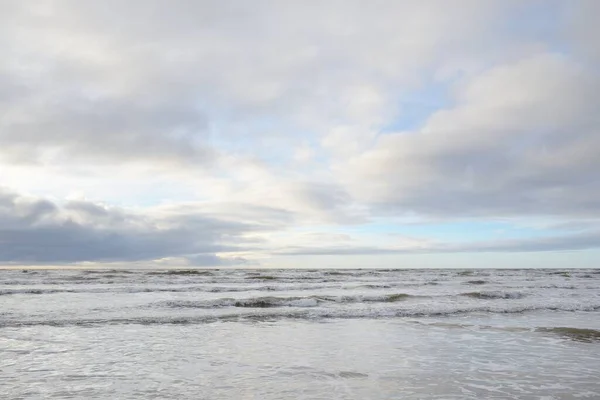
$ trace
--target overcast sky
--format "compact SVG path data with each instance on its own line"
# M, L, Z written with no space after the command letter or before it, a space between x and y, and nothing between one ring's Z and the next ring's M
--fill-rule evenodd
M600 0L364 0L243 1L217 0L0 0L0 266L204 267L209 266L288 267L596 267L600 258L600 39Z

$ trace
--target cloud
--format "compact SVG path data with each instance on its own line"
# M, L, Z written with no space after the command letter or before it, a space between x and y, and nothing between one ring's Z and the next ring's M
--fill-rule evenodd
M449 251L474 252L529 252L552 251L570 251L596 249L600 248L600 231L596 230L582 232L573 234L530 239L510 240L503 240L491 242L477 243L453 249L449 247Z
M252 261L242 257L231 257L227 258L211 255L200 254L200 255L186 257L185 260L188 265L196 267L211 266L221 266L225 267L230 266L236 266L245 265L243 266L259 265L258 262Z
M600 218L600 116L597 1L559 2L502 0L406 1L328 0L317 2L142 0L43 0L36 2L0 2L0 184L14 189L0 191L0 263L154 262L172 265L225 265L255 262L256 258L280 254L369 254L464 250L426 238L404 238L401 243L389 243L380 235L353 237L347 232L375 221L397 226L406 220L476 220L538 218L567 226ZM470 251L560 247L589 248L595 240L557 235L556 242L498 242L463 246ZM300 231L316 232L319 239L295 235ZM38 197L22 196L15 192L35 193Z
M139 213L84 201L74 201L58 204L48 200L24 196L5 190L0 190L0 263L9 264L63 264L87 262L125 262L148 261L172 257L188 257L192 263L204 265L210 261L226 264L215 253L234 252L244 249L245 243L244 234L265 228L237 222L226 221L198 213L172 207L168 210L158 210Z
M600 12L600 4L594 0L579 0L573 8L568 8L567 15L567 38L573 49L579 55L585 60L596 64L600 62L600 45L596 39L600 33L600 28L594 16Z
M332 120L363 125L381 121L392 111L393 87L420 82L420 73L443 55L476 52L479 48L473 34L488 32L490 20L508 11L504 1L481 2L466 0L449 8L436 1L425 4L406 2L329 1L316 3L230 2L203 1L166 3L159 1L59 1L0 5L2 30L0 73L0 100L4 109L0 130L0 158L10 162L91 164L118 161L193 165L209 166L220 149L228 151L249 132L254 138L269 135L283 127L304 130L328 130ZM245 142L250 152L256 149L260 140ZM303 139L283 133L291 145ZM264 130L265 118L273 129Z
M597 110L600 99L600 77L596 71L559 54L543 53L512 63L494 67L469 80L456 91L456 106L433 113L420 129L413 131L382 134L370 149L349 160L339 160L336 166L343 181L347 182L352 195L385 211L396 213L464 217L543 215L550 216L599 216L600 183L596 176L600 166L600 121Z
M396 246L392 247L378 246L354 246L350 245L342 246L326 246L312 247L294 246L275 252L281 255L310 256L315 255L375 255L398 254L422 254L445 253L478 253L482 252L499 253L546 252L587 250L600 248L600 231L592 230L578 233L539 238L521 239L506 239L490 241L478 241L455 243L431 242L425 245L415 246Z
M210 164L216 156L216 152L204 144L196 142L195 136L205 134L206 122L202 113L185 105L143 103L140 99L93 100L75 95L67 99L36 99L34 104L12 103L4 107L6 112L0 126L3 149L0 155L5 161L21 163L61 164L105 164L117 161L124 163L140 161L201 166Z
M587 225L576 231L568 230L566 234L552 235L536 238L446 242L414 237L396 236L381 240L376 235L358 236L343 233L289 230L296 224L290 222L286 213L281 214L277 209L247 209L246 218L240 218L240 214L222 215L201 204L179 204L134 211L81 200L58 203L51 200L20 195L2 188L0 192L0 265L70 265L125 265L137 267L160 267L260 265L262 259L280 256L335 255L363 255L498 252L528 252L596 249L600 247L600 232Z

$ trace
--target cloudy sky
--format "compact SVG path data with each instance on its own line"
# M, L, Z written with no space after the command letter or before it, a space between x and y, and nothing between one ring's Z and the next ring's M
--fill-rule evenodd
M600 26L600 0L364 0L245 1L239 0L0 0L0 266L202 267L207 266L308 267L595 267L600 259Z

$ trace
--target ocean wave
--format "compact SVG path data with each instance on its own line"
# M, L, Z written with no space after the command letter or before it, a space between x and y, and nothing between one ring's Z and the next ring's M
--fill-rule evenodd
M81 271L81 273L86 274L99 274L103 275L108 274L135 274L136 272L130 270L112 269L99 269L95 270L85 270Z
M147 272L146 274L151 276L156 275L162 276L163 275L172 276L176 276L180 275L185 276L212 276L214 275L212 271L202 270L169 270L165 271L155 271Z
M518 292L484 291L474 292L461 293L460 296L464 296L473 298L478 299L485 299L489 300L494 299L521 299L527 296L527 293Z
M317 307L317 306L335 303L343 304L364 303L372 303L383 302L388 303L401 301L415 296L404 293L389 294L372 296L361 295L353 296L339 296L315 295L300 297L266 297L244 298L240 299L232 298L221 298L212 300L196 301L185 300L177 301L172 300L154 303L149 307L188 308L204 308L208 309L215 308L235 307L242 308L265 308L288 307Z
M170 286L150 287L146 286L138 287L117 287L113 286L78 288L42 288L0 289L0 295L31 294L39 295L44 294L73 293L88 293L92 294L111 293L141 293L164 292L183 293L187 292L218 293L236 293L258 291L266 291L270 292L285 291L306 291L324 289L346 289L350 290L354 287L346 287L338 285L328 284L320 284L315 285L295 285L291 286L287 285L229 286L192 286L174 287Z
M186 287L182 288L166 287L158 287L154 288L142 287L138 288L124 287L108 287L106 288L60 289L0 289L0 296L5 295L17 295L21 294L40 295L62 294L66 294L70 293L75 294L87 294L122 293L155 293L164 292L181 293L198 291L202 293L204 288L194 288Z
M225 298L203 301L191 301L187 300L177 301L167 301L150 304L150 307L187 308L204 308L208 309L230 307L253 308L293 307L314 307L318 305L318 300L315 298L290 297L286 298L266 297L258 297L260 298L243 299Z
M570 340L589 343L600 341L600 330L596 329L568 327L534 327L512 326L504 326L484 325L464 323L433 321L420 321L409 321L412 323L426 326L430 326L443 328L458 329L479 330L505 332L536 332L554 334Z
M60 287L61 282L44 282L44 288L12 288L0 289L0 295L25 294L87 293L120 293L185 292L224 293L251 292L255 291L264 292L295 291L294 292L328 289L345 290L352 291L360 288L371 289L384 289L417 287L431 285L427 282L418 284L397 282L385 283L339 282L286 282L258 279L251 282L180 282L176 284L158 281L153 283L136 281L124 282L114 282L110 281L94 282L87 287L75 282L64 283L65 286L70 285L74 287ZM7 286L23 285L28 282L20 281L1 282ZM42 284L36 283L37 287Z
M575 341L586 342L593 342L600 341L600 330L592 329L588 329L568 327L546 327L542 328L537 328L536 331L540 332L549 333L561 336Z
M262 280L274 280L278 279L278 277L270 275L251 275L253 276L248 276L247 279ZM302 277L304 278L300 278L301 279L314 279L312 278ZM294 279L298 279L298 278L294 278Z
M60 289L0 289L0 296L8 295L23 294L43 294L64 293L69 293L74 292L74 290Z
M102 325L160 325L201 324L217 322L271 322L288 319L297 320L323 321L329 319L389 319L406 317L417 318L448 316L473 313L512 314L532 312L541 310L564 311L596 312L600 310L600 305L585 306L581 305L563 306L520 306L509 308L475 307L459 307L445 310L397 309L329 309L295 308L283 309L279 308L239 312L235 313L186 316L150 316L128 317L97 318L49 319L0 319L0 328L31 326L52 326L56 327L73 326L92 327ZM572 338L578 337L584 340L597 340L598 335L596 330L571 328L537 328L538 331L568 336Z

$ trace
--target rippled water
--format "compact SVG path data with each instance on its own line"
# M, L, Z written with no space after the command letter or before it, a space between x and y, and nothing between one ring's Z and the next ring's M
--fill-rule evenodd
M111 271L0 271L0 398L5 399L399 399L541 399L600 398L600 270L509 270L313 270Z

